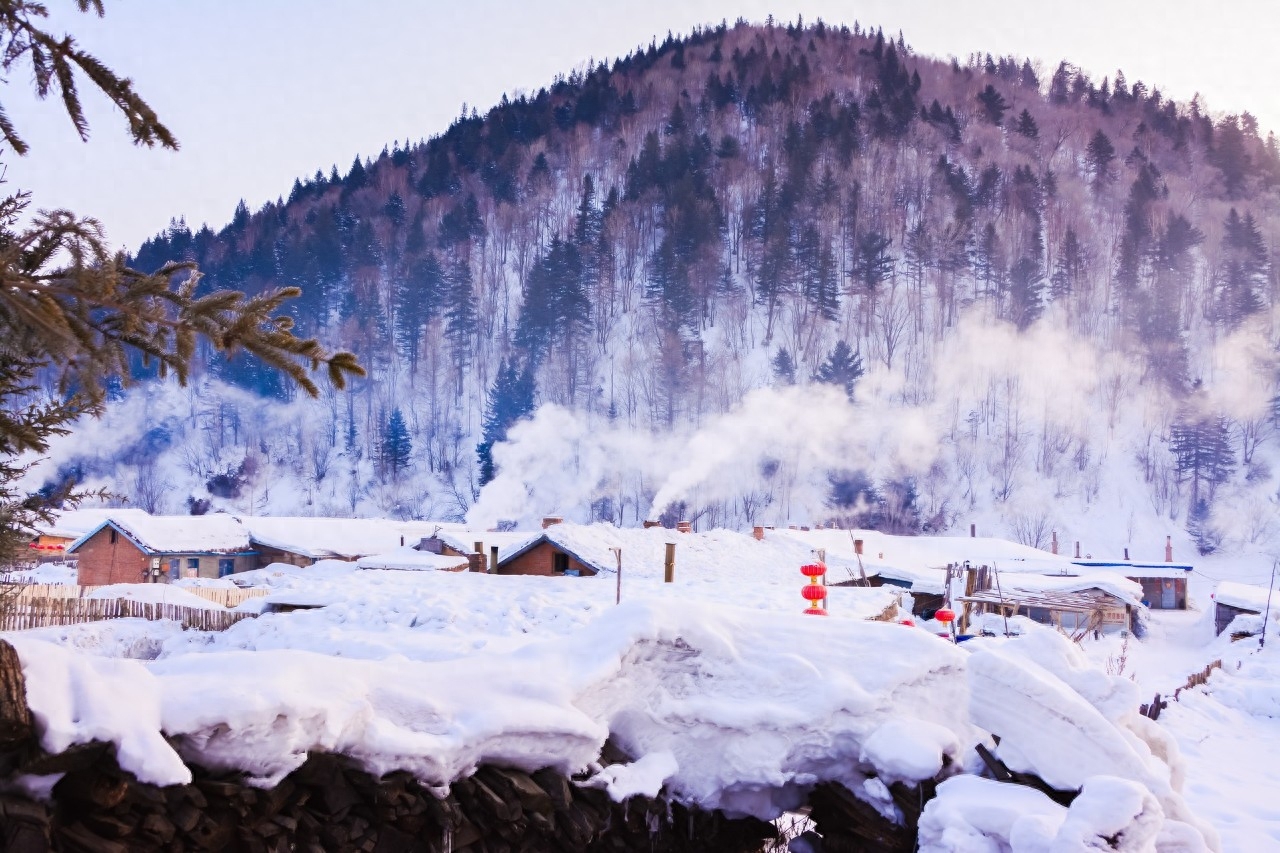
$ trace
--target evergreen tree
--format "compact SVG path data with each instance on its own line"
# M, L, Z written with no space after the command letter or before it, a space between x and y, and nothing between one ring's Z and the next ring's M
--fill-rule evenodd
M1267 284L1269 267L1267 248L1260 230L1250 212L1241 217L1232 207L1224 225L1223 249L1224 263L1219 277L1216 316L1230 328L1236 328L1247 318L1261 311L1263 304L1262 293Z
M1170 445L1180 478L1191 482L1191 502L1193 507L1202 500L1211 503L1215 487L1227 481L1235 466L1235 457L1230 438L1229 425L1224 417L1185 415L1171 426Z
M813 378L817 382L836 385L844 390L849 400L853 400L857 381L865 373L859 353L853 351L846 341L838 340L827 358L819 367Z
M416 371L420 340L426 325L439 314L439 306L447 295L451 296L445 274L435 254L429 251L425 256L411 261L404 275L397 279L393 286L396 342L400 353L409 359L411 371Z
M1092 184L1095 191L1099 191L1113 179L1112 165L1116 157L1116 152L1114 146L1109 138L1100 128L1095 133L1088 144L1086 151L1086 156L1092 175Z
M1039 134L1038 125L1029 110L1024 108L1018 116L1014 129L1019 134L1033 140L1038 139Z
M478 313L470 264L466 259L460 259L451 268L445 282L447 290L445 301L445 336L449 344L456 373L456 394L461 395L463 388L463 372L471 361L478 317Z
M534 409L536 386L531 367L527 364L522 370L518 370L514 359L504 359L487 397L482 427L482 440L477 446L477 455L479 466L479 482L482 486L493 480L497 473L492 454L493 447L498 443L506 440L510 428L518 421L531 415Z
M987 121L996 126L1001 126L1005 112L1009 109L1009 105L998 91L991 84L987 84L985 88L980 92L976 98L980 105Z
M1077 291L1083 282L1087 271L1088 259L1085 249L1073 227L1068 227L1065 233L1062 246L1050 281L1050 294L1053 299L1064 298Z
M384 472L394 480L409 466L412 449L411 438L401 410L397 407L392 410L385 424L379 449L379 461Z
M796 380L796 366L790 352L785 348L780 347L771 361L772 371L776 381L785 385L794 385Z
M1008 315L1010 320L1015 323L1020 331L1024 331L1038 319L1043 311L1042 299L1044 288L1044 277L1039 262L1031 258L1023 257L1014 263L1009 272L1009 296Z
M856 246L853 267L851 271L857 292L869 296L874 296L879 291L879 286L893 274L894 258L888 251L893 239L875 231L868 231L860 236Z

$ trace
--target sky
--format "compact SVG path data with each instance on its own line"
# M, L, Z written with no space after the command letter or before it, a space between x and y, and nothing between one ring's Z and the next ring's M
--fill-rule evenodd
M1139 79L1184 102L1198 92L1213 113L1252 112L1264 131L1280 130L1280 55L1274 36L1280 14L1272 0L1227 0L1213 5L1191 0L1077 0L1073 3L991 0L945 3L934 0L808 0L783 4L758 0L615 0L468 0L462 3L433 0L129 0L107 0L104 20L75 13L72 0L50 0L52 30L69 33L118 73L129 78L182 143L178 153L133 147L121 115L81 80L92 139L82 144L57 101L38 102L30 92L28 68L13 70L3 91L3 106L33 150L27 157L1 154L10 186L32 191L35 208L67 208L102 221L112 244L131 250L180 215L193 227L225 225L241 198L253 209L289 192L294 179L335 165L345 174L355 155L374 156L394 141L426 139L445 130L464 103L484 111L507 93L531 92L590 60L612 59L665 34L720 21L777 19L869 24L903 34L917 53L946 57L978 51L1039 58L1049 72L1065 57L1099 79L1122 67L1130 84Z

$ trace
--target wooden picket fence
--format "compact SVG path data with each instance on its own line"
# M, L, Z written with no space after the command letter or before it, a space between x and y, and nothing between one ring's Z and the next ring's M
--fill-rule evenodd
M223 631L245 618L253 618L254 614L121 599L47 598L16 599L0 612L0 631L14 631L41 627L62 626L122 618L140 618L150 620L170 620L180 622L184 628L206 631Z
M73 584L17 584L10 586L4 584L4 592L0 594L4 598L12 597L21 601L52 599L85 599L90 594L103 587L99 585L82 586ZM228 608L235 607L249 599L268 595L271 590L259 588L179 587L186 592Z

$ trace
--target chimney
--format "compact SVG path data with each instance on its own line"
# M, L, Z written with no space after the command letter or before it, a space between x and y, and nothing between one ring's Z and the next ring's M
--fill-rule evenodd
M976 538L976 524L971 522L970 529L970 534L971 538Z
M687 521L678 521L676 527L677 532L682 533L690 533L692 530L691 522Z
M557 516L545 516L542 520L542 528L546 529L552 526L563 522L563 517Z
M467 555L468 567L468 572L483 572L484 555L480 553L476 552Z
M759 541L763 541L764 537L764 526L754 526L752 530L752 535L755 540Z
M654 528L661 527L661 522L654 520L645 520L643 523L643 529L649 529Z
M499 550L498 546L492 546L490 550L491 552L490 561L487 567L487 571L490 573L497 573L499 560Z
M1056 530L1052 532L1051 549L1052 554L1056 555L1059 553L1059 549L1058 538Z
M1123 558L1126 562L1130 560L1128 546L1123 549L1124 556Z
M1166 536L1165 557L1165 562L1169 563L1173 563L1173 550L1171 540L1171 536Z
M854 539L854 548L855 554L861 556L863 553L863 546L864 544L862 539Z
M1075 543L1075 552L1074 559L1081 559L1080 548L1080 542L1077 540Z

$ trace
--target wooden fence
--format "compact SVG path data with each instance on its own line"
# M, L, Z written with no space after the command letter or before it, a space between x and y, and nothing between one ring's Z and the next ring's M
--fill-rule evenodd
M15 584L3 586L0 597L7 599L11 597L19 601L53 599L85 599L103 586L81 586L73 584ZM252 588L190 587L184 586L175 588L228 608L237 606L249 599L268 595L272 590L260 588Z
M184 628L207 631L223 631L245 618L253 618L254 614L234 612L229 610L209 609L122 599L30 598L14 600L0 612L0 631L12 631L43 627L72 625L121 618L140 618L150 620L170 620L180 622Z

